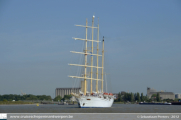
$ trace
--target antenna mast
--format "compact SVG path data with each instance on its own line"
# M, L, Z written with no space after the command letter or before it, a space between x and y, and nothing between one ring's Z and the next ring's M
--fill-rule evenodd
M92 41L91 54L93 54L93 32L94 22L94 18L95 16L93 14L92 21ZM91 88L90 93L92 93L92 80L93 68L91 67ZM91 66L94 66L93 65L93 55L91 55Z

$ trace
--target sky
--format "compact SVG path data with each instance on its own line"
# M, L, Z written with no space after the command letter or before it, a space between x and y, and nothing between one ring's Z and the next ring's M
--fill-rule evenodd
M83 41L75 41L71 37L80 37L85 38L85 28L76 27L75 24L85 25L86 19L91 27L92 16L95 15L95 25L97 25L99 16L100 36L100 40L105 36L105 68L108 72L108 84L110 92L117 93L122 91L131 92L138 92L146 95L146 90L148 86L159 91L163 90L168 92L181 93L181 43L181 0L154 0L150 1L140 0L69 0L41 0L37 1L27 0L20 0L16 1L10 0L1 0L0 3L0 81L0 94L21 94L21 91L27 94L42 95L50 95L54 97L56 88L69 87L71 88L73 79L68 77L74 68L68 66L68 63L79 63L79 59L69 51L81 51L82 47ZM89 37L92 29L88 29L88 35Z

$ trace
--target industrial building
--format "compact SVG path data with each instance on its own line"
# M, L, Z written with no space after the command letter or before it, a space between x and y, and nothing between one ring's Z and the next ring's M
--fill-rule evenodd
M181 94L177 94L179 93L175 94L175 98L180 99L181 99Z
M55 91L55 97L56 97L60 95L63 99L64 95L70 95L72 91L73 92L79 94L79 90L81 90L81 88L56 88Z
M154 89L152 89L148 87L147 90L147 97L150 99L153 94L155 94L159 93L160 97L161 100L166 99L173 99L174 101L175 97L175 94L172 92L168 92L160 91L158 92Z

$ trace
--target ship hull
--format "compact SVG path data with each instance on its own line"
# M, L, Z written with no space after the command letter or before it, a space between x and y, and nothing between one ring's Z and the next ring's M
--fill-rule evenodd
M105 98L103 97L99 98L101 97L87 96L89 97L85 96L83 97L77 98L78 104L79 107L82 108L96 108L111 107L112 106L114 99L112 98Z

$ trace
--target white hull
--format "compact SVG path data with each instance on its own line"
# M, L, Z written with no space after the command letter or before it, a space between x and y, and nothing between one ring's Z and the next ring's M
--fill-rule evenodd
M110 98L106 97L108 98L100 97L102 98L95 96L79 96L81 97L77 98L78 104L80 108L86 108L101 107L111 107L113 103L114 99L115 98Z

